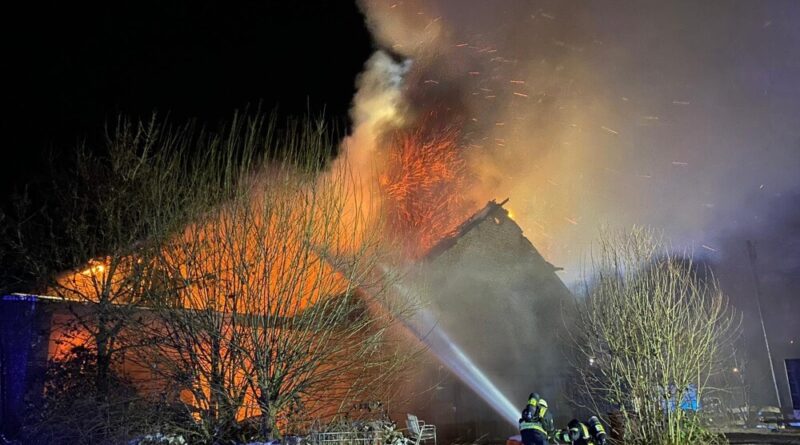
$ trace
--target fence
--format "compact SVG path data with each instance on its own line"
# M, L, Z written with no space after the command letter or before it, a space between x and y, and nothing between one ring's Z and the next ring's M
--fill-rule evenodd
M382 445L384 442L384 435L383 431L340 431L338 432L314 432L309 435L309 442L313 445Z

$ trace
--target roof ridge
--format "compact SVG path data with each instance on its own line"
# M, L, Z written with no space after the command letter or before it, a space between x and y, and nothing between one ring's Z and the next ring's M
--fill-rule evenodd
M501 209L508 213L508 211L502 206L510 200L507 198L499 203L494 199L490 200L482 209L478 211L468 218L429 249L427 254L421 258L425 261L433 259L457 243L455 242L497 211Z

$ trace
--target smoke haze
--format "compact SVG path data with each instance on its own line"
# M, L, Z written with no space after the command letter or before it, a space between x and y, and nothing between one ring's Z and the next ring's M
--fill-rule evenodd
M361 6L379 49L360 77L353 110L356 126L346 145L353 156L366 164L381 152L381 135L397 128L415 126L430 115L460 129L460 148L469 168L464 194L475 211L489 199L510 197L511 215L549 262L566 269L560 275L570 285L581 278L582 262L600 226L626 227L637 223L662 229L677 249L689 248L720 271L722 285L745 314L745 339L761 379L766 365L759 355L759 332L753 328L752 279L743 246L746 239L762 240L761 267L765 269L766 317L777 321L773 334L785 348L783 356L800 355L796 321L800 315L796 301L798 250L784 246L796 244L800 182L800 33L800 5L790 0L748 1L744 0L583 2L568 0L361 0Z
M793 25L800 17L800 10L788 2L679 2L631 1L608 4L563 1L438 1L364 1L362 5L378 45L412 60L395 109L412 117L432 110L463 127L462 144L477 182L468 192L478 207L488 199L510 197L510 208L527 235L552 263L566 267L567 282L578 278L579 261L601 224L622 225L647 224L662 228L675 243L719 254L720 231L749 225L766 216L760 202L797 188L800 183L800 130L795 124L800 111L800 29ZM390 59L378 53L362 78L362 95L377 61ZM356 121L364 104L356 97Z

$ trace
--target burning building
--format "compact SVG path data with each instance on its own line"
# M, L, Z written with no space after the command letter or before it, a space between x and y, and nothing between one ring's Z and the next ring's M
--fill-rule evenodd
M562 384L566 359L560 343L564 341L564 326L562 312L571 299L569 291L556 273L560 269L547 262L527 238L502 203L492 201L459 226L452 234L435 244L421 262L421 276L417 278L430 296L429 309L435 322L421 335L432 351L416 382L416 390L428 390L409 408L440 428L441 434L450 438L472 440L480 437L501 438L514 431L516 419L529 393L535 391L547 399L556 415L566 410Z
M569 300L569 292L556 274L557 268L546 261L529 241L501 203L492 201L457 227L451 234L435 244L419 262L421 272L411 278L422 286L429 303L424 312L434 321L433 328L418 335L429 348L422 365L416 369L413 387L407 388L410 402L393 410L401 419L405 412L413 412L438 425L442 438L504 437L513 430L513 419L529 392L537 391L549 400L556 415L563 404L560 376L563 370L559 342L563 340L562 305ZM9 433L19 427L19 415L32 386L41 385L38 377L47 359L56 356L57 340L53 326L65 324L56 320L70 315L65 305L34 297L9 296L4 299L3 335L2 382L4 427Z

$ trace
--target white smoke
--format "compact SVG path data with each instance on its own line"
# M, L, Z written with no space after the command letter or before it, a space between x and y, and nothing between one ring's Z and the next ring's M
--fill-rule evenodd
M354 127L352 133L343 141L343 148L356 170L363 173L373 171L375 167L377 148L381 134L388 129L401 127L406 123L408 107L404 97L404 77L408 72L412 63L410 59L398 62L383 51L376 51L366 63L364 72L357 78L357 90L351 111Z

